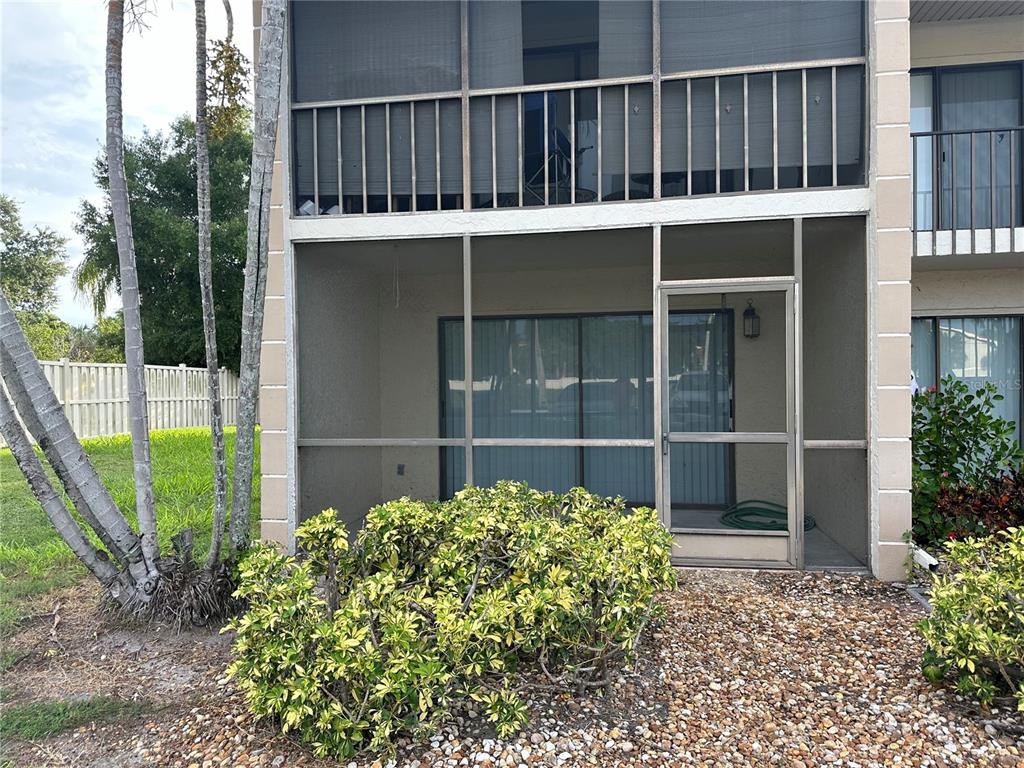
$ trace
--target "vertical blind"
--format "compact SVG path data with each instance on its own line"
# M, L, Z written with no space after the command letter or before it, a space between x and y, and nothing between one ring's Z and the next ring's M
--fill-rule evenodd
M1020 316L977 316L949 318L914 318L912 325L912 365L919 387L937 386L943 377L953 375L974 389L991 382L1003 398L995 404L995 414L1017 424L1017 439L1022 440L1021 384L1022 376L1022 336L1024 321Z
M948 227L952 220L952 193L956 195L956 228L1000 226L1009 226L1010 213L1010 145L1013 140L1013 132L999 132L993 135L983 132L973 136L968 133L941 137L940 176L943 184L941 217ZM939 126L942 131L983 131L1020 125L1022 118L1022 95L1021 72L1019 65L1004 67L958 70L939 70ZM996 223L992 222L992 183L996 186ZM955 192L952 186L955 162ZM994 148L995 162L991 162Z
M502 318L473 318L473 437L492 438L568 438L651 439L653 426L652 317L648 314ZM654 504L654 449L619 447L489 447L474 449L474 482L488 485L500 479L518 479L542 489L563 490L582 483L597 494L622 496L633 503ZM725 311L669 313L670 370L669 375L670 418L673 431L729 431L731 427L731 315ZM672 452L672 502L674 506L724 506L732 500L732 468L728 445L685 445ZM462 379L462 320L442 322L442 419L445 437L463 437L464 387ZM444 494L452 495L466 480L454 449L445 448Z

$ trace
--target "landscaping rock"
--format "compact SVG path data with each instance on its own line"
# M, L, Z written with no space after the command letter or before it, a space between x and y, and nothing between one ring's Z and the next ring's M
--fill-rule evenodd
M817 766L1024 766L1024 746L991 724L996 712L980 716L970 702L927 683L918 671L922 643L913 626L924 615L921 606L901 588L850 575L683 570L678 591L661 597L667 617L642 639L637 665L617 680L610 695L576 699L537 689L523 691L532 719L526 731L507 740L497 739L484 717L464 717L461 725L449 724L424 743L402 742L393 761L373 754L341 763L316 760L307 750L247 713L242 695L221 674L230 657L224 644L211 643L209 633L156 643L144 637L138 660L98 656L111 644L100 635L60 640L69 650L51 658L40 654L23 675L52 695L63 686L82 685L69 671L93 674L92 690L120 677L122 694L142 688L147 676L159 675L159 657L180 686L169 690L162 709L140 721L93 726L17 748L13 764L190 768L207 766L347 766L351 768L452 768L456 766L563 767L773 766L813 768ZM4 686L17 683L18 667L5 675ZM69 687L63 696L82 692Z

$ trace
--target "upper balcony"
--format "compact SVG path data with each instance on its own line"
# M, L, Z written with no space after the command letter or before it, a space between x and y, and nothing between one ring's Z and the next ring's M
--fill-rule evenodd
M358 2L294 2L291 17L291 148L293 216L332 216L547 206L807 188L857 186L865 184L864 9L858 2L693 3L628 0L605 2L423 0L380 5Z
M1021 152L1024 126L985 130L913 132L914 256L927 256L1014 253L1024 251L1024 198L1021 181L1024 170Z
M1015 2L938 3L916 0L910 3L911 41L911 164L913 199L913 251L921 268L1006 264L1024 254L1024 89L1024 4Z

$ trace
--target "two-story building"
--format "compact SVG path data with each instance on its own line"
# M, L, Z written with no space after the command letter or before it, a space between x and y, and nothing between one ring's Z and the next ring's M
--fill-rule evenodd
M393 497L447 498L464 486L510 478L555 491L577 486L659 509L680 563L864 569L889 580L903 575L909 522L911 365L922 385L947 372L999 381L1019 402L1024 233L1021 211L1021 71L1024 7L1011 2L909 3L905 0L682 2L674 0L425 0L377 3L297 1L290 6L274 194L261 385L263 536L291 546L296 523L331 505L355 526L372 505Z

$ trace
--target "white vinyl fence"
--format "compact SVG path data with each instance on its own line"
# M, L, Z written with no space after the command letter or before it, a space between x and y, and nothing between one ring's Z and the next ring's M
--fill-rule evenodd
M40 361L44 373L64 409L77 435L81 438L120 434L129 432L127 370L125 364L78 363L63 359L59 361ZM148 398L149 428L153 430L210 425L206 368L187 368L183 365L176 366L146 365L145 370ZM225 425L236 424L238 401L238 378L234 373L221 368L220 379L222 409Z

